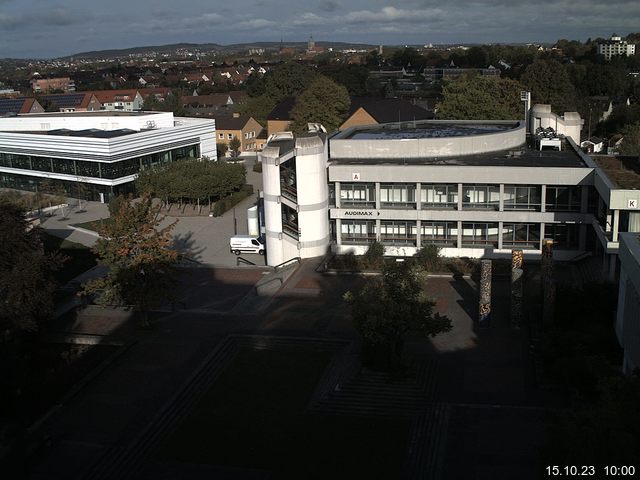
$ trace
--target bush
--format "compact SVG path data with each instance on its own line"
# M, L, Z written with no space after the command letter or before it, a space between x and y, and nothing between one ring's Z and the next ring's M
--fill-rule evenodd
M375 241L370 244L368 249L365 253L362 258L363 266L366 268L381 268L384 263L384 259L385 247L380 242Z
M416 255L417 260L419 265L426 270L431 271L437 270L440 266L441 260L440 249L441 248L433 244L426 244L428 245L423 245Z
M253 185L243 185L240 191L234 193L216 202L213 208L212 212L215 217L223 215L224 213L232 208L246 198L250 196L253 192Z
M262 162L260 162L256 160L256 161L253 166L252 170L255 172L261 173L262 171Z
M108 209L111 216L113 216L117 214L120 210L122 205L126 200L124 196L123 195L119 195L112 198L111 199L108 204Z

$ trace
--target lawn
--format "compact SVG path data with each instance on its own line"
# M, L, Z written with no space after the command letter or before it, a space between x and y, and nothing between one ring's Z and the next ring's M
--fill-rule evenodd
M50 253L59 252L68 257L62 268L54 273L54 278L61 286L68 282L77 276L93 267L97 264L95 254L87 247L81 244L62 239L42 232L41 236L44 246L45 252Z
M259 469L271 471L274 479L379 478L398 478L405 455L408 431L408 421L395 419L314 415L304 412L317 383L334 352L282 348L278 350L257 350L246 347L240 350L220 377L209 389L187 418L168 436L156 452L155 460L163 461L218 465L228 467Z
M108 218L100 219L92 221L79 224L74 224L73 226L97 232L102 226L110 224L113 220L109 217Z

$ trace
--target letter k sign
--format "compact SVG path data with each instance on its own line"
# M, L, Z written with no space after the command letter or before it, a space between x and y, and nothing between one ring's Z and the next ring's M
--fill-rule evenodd
M628 208L633 209L637 209L638 207L638 200L634 199L629 199L628 202Z

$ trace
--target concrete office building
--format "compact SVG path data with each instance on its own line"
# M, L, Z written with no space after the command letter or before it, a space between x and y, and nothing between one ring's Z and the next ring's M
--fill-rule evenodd
M630 44L619 36L614 34L610 39L598 44L598 54L604 56L605 60L609 61L613 56L630 56L635 54L635 44Z
M338 253L364 253L373 240L384 243L387 255L412 256L425 244L437 244L445 256L488 257L508 256L513 248L523 249L526 256L539 257L543 238L553 238L555 258L569 260L597 250L612 279L615 274L619 232L635 228L635 202L640 202L640 191L621 190L609 182L593 160L578 148L581 119L573 112L556 117L547 106L533 106L528 131L524 121L427 121L353 127L334 135L327 141L323 134L312 133L300 138L273 137L262 154L267 230L267 259L271 266L294 257L322 256L329 248Z
M172 113L158 112L97 112L45 113L0 117L0 187L37 191L44 181L62 186L71 196L79 181L87 186L89 199L107 201L114 194L131 192L139 170L185 158L216 157L215 122L211 120L184 118L174 118Z
M618 341L624 350L623 373L629 376L636 369L640 368L640 240L637 233L622 233L620 237L620 247L619 254L621 266L620 270L617 315L615 328Z

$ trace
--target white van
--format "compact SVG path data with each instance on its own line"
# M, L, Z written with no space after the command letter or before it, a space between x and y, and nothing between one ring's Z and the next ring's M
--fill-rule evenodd
M230 238L230 251L238 256L242 253L258 253L263 256L265 249L264 238L250 235L235 235Z

